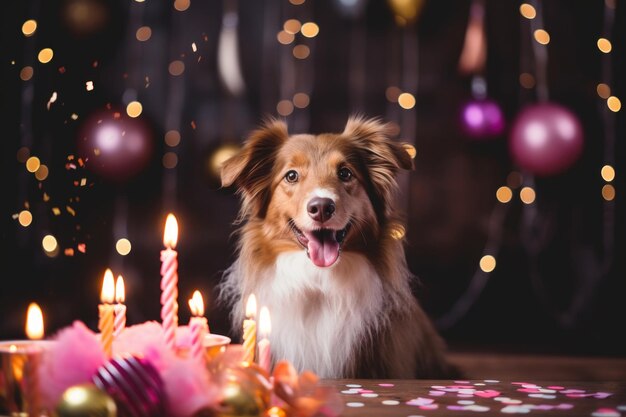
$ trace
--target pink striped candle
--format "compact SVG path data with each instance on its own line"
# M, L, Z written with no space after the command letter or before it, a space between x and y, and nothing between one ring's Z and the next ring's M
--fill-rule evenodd
M207 320L204 316L204 305L202 297L199 291L195 290L192 297L188 302L191 310L192 316L190 319L189 325L191 336L190 356L202 363L205 361L205 356L204 339L209 330Z
M259 332L261 339L258 343L258 365L269 373L271 373L271 352L270 348L269 335L271 331L271 322L268 308L264 306L260 309L259 326Z
M119 336L124 329L126 324L126 306L124 305L125 297L125 287L123 278L120 274L117 278L115 288L115 297L116 303L114 306L114 311L115 315L114 324L113 336L115 337Z
M162 250L160 255L161 263L161 268L160 272L162 277L161 282L161 314L162 324L164 332L165 342L171 349L175 349L175 333L178 326L178 305L177 301L178 293L178 275L177 270L178 266L177 253L174 249L176 246L178 235L178 225L176 219L173 214L168 214L166 221L163 242L166 249Z

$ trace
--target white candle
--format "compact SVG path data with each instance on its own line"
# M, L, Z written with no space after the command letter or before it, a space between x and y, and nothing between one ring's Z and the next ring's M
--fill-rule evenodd
M113 333L114 337L119 336L124 329L126 324L126 307L124 303L125 299L125 287L123 278L120 274L117 278L115 288L115 299L116 303L114 307L115 318L114 321L114 329Z
M178 269L177 253L174 249L176 246L178 235L178 225L176 219L173 214L168 214L165 226L163 242L166 249L161 251L160 259L162 263L160 272L162 277L161 282L161 305L162 303L161 316L166 344L173 349L175 348L175 333L178 326L178 305L177 301L178 293Z
M205 359L205 354L204 341L205 335L209 332L207 319L203 317L204 313L204 304L201 293L196 290L193 294L192 298L188 300L189 306L191 310L192 316L189 323L189 327L191 335L191 341L190 352L192 357L196 360L203 362Z
M261 339L258 343L258 365L269 373L271 373L271 352L269 339L269 335L271 331L271 322L268 308L264 306L260 309L259 326L259 332Z
M256 320L257 306L255 294L250 294L246 306L245 312L246 318L243 322L243 340L244 356L243 360L249 363L253 363L255 359L256 341Z
M113 274L111 270L107 269L104 275L101 296L101 304L99 304L99 321L98 328L100 332L101 343L106 356L110 357L112 353L112 348L114 324L114 308L113 304L115 291Z

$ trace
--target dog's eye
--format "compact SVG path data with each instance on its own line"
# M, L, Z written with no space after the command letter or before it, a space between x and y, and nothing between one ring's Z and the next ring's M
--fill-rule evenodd
M346 182L352 179L353 175L352 171L348 168L347 167L343 167L339 169L338 174L340 180Z
M299 178L298 172L294 170L289 170L285 175L285 180L290 183L294 183L298 181L298 176Z

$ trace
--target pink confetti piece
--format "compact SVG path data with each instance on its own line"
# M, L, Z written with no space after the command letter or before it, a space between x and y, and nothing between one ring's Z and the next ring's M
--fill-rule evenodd
M419 406L420 409L425 410L435 410L439 408L438 404L427 404L429 405L425 405Z
M396 385L392 383L379 383L381 384L377 384L381 387L393 387Z
M548 386L547 388L555 390L561 390L565 389L564 387L560 386Z
M450 410L463 411L485 412L490 410L490 408L486 406L476 405L450 405L446 407Z
M568 410L573 408L574 407L573 404L567 403L563 403L558 405L554 408L561 410Z
M356 408L360 407L364 407L365 404L361 402L349 402L345 404L347 405L345 406L350 407Z
M534 394L529 394L528 396L532 398L549 399L555 399L556 397L556 395L550 394L536 393Z
M433 404L435 400L430 398L417 397L406 402L407 405L416 406L420 406Z
M384 405L388 405L392 406L395 405L399 405L400 403L400 401L396 400L383 400L381 403Z
M358 391L362 394L371 393L375 392L373 390L365 389L361 389Z
M442 396L446 394L445 392L441 391L436 391L431 390L429 393L429 395L434 396Z
M453 382L456 384L465 385L467 384L470 384L470 381L458 380Z
M475 390L474 395L482 398L492 398L500 396L502 394L498 391L494 390L485 390L483 391L476 391Z
M617 410L612 408L599 408L591 414L594 417L621 417L621 413Z
M506 406L500 410L502 413L509 414L526 414L530 412L530 410L528 407L516 405L508 405Z

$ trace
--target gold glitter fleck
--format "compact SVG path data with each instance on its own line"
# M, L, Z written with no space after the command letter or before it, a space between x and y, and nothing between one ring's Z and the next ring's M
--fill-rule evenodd
M76 214L75 210L71 207L70 206L66 206L66 208L67 212L73 216L77 215Z
M57 216L59 216L61 213L60 209L57 207L53 207L52 210L53 214Z

